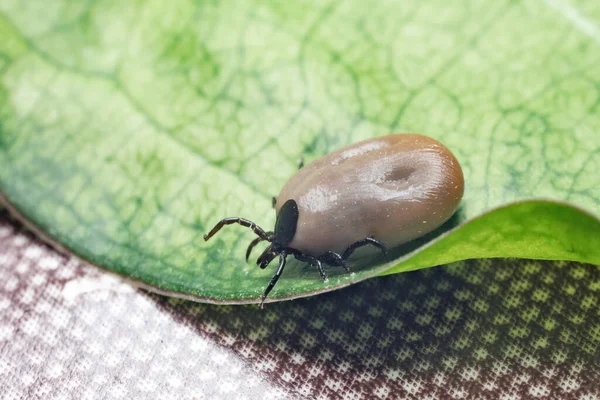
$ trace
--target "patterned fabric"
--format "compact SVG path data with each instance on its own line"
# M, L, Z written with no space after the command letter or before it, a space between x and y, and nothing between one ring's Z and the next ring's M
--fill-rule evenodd
M370 280L352 287L307 299L267 305L262 311L255 306L215 306L168 298L137 290L116 277L72 258L57 254L8 217L0 213L0 399L124 399L135 398L254 399L304 398L317 399L470 399L600 399L600 268L576 263L511 260L479 260Z

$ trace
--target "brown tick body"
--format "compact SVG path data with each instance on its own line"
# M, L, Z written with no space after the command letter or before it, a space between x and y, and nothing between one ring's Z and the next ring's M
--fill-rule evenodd
M458 161L446 147L434 139L419 134L396 134L366 140L335 151L303 167L284 185L275 204L277 216L274 232L266 232L255 224L242 218L228 218L221 220L205 237L206 241L225 225L235 223L249 227L259 236L248 247L246 258L257 243L264 240L271 242L258 259L256 264L264 268L279 255L279 267L261 298L261 305L281 275L288 255L316 266L323 280L327 280L321 263L347 268L344 261L359 247L370 245L377 247L387 255L387 249L407 242L434 230L451 217L458 207L464 191L464 177Z

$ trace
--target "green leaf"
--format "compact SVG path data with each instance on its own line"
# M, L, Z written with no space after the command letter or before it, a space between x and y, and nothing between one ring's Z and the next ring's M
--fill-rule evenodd
M430 236L397 250L395 260L384 265L355 263L353 275L332 268L326 285L310 267L292 262L273 292L271 299L298 297L347 285L365 278L474 257L516 257L564 259L600 264L600 3L559 0L446 2L441 0L389 2L342 1L312 2L258 1L55 1L43 3L0 0L0 191L8 204L47 236L94 264L176 295L217 302L251 302L261 295L274 269L261 270L243 260L246 244L254 237L249 230L230 226L206 244L201 236L223 216L244 216L269 229L275 221L269 200L295 171L298 158L310 161L334 149L370 137L403 131L425 133L447 144L463 165L467 190L459 213L450 223Z

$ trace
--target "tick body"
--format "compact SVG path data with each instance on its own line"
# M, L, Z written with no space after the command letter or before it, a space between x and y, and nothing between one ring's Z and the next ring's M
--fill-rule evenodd
M451 217L460 203L464 188L463 173L457 160L447 148L434 139L419 134L397 134L366 140L335 151L303 167L284 185L275 203L277 217L274 232L266 232L250 221L240 218L227 218L221 221L204 237L207 241L224 225L236 223L252 228L258 237L248 247L246 258L257 243L264 240L271 242L256 262L262 269L279 256L279 267L261 298L261 305L281 275L288 254L315 266L326 281L322 263L347 268L345 261L358 247L373 246L387 254L387 247L394 247L424 235L438 227Z

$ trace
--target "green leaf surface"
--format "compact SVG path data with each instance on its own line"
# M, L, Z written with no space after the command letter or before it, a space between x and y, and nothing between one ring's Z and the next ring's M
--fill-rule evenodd
M575 260L600 265L600 2L553 0L445 2L440 0L287 2L283 1L68 1L31 2L0 0L0 191L9 206L53 240L91 262L168 293L215 302L250 302L259 297L274 271L244 262L244 249L253 236L247 229L229 227L205 244L201 236L223 216L243 216L270 230L275 218L269 202L293 173L300 158L310 161L335 149L366 138L398 132L418 132L437 138L451 149L464 167L466 194L458 214L440 230L393 253L397 259L384 264L355 262L353 275L332 268L326 285L310 267L292 262L272 294L271 300L303 296L343 286L369 277L478 257L516 257Z

